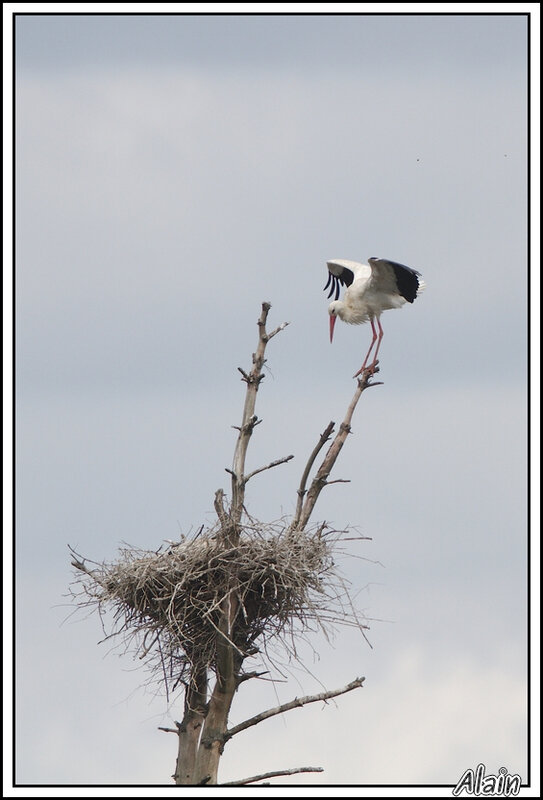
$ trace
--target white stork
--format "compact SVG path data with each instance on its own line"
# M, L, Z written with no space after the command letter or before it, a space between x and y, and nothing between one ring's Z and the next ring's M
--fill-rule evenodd
M324 291L330 286L328 298L334 295L334 299L330 304L328 310L330 317L330 341L332 342L335 323L338 317L349 324L361 324L370 321L373 335L371 344L361 368L354 377L359 375L364 371L376 340L377 344L372 362L368 368L373 375L383 334L380 318L382 312L389 309L400 308L407 302L412 303L426 286L418 271L393 261L373 257L368 259L368 265L348 260L335 259L327 262L329 276ZM342 301L339 300L340 284L347 287Z

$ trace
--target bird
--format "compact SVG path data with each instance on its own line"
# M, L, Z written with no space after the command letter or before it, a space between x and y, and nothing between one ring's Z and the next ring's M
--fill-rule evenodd
M330 320L330 341L332 343L335 323L338 317L348 324L361 324L370 321L372 329L372 341L361 368L353 377L358 377L368 368L373 376L383 335L380 319L381 312L389 309L400 308L407 302L412 303L426 285L418 271L395 261L374 257L370 257L367 264L342 259L327 260L328 278L324 291L330 287L328 298L335 296L328 309ZM343 300L339 300L340 286L347 286ZM367 367L367 363L377 341L372 363Z

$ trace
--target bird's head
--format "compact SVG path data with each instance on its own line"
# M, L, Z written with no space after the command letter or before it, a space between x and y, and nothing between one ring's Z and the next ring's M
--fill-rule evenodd
M328 312L330 317L330 341L332 344L335 323L338 316L340 316L340 312L343 305L342 301L337 300L332 302L331 302L328 308Z

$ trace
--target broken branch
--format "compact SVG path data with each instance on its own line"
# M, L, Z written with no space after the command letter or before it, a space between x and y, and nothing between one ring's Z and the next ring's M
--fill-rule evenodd
M222 526L225 527L228 525L228 516L226 511L224 507L224 493L223 489L218 489L215 494L214 505L218 518Z

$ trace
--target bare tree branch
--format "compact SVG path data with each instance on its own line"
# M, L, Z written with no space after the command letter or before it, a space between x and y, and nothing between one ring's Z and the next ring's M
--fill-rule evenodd
M91 559L84 558L78 554L76 550L72 546L68 544L68 548L73 558L71 565L77 569L87 574L93 578L95 574L94 571L88 569L85 565L85 561L89 561Z
M259 678L265 674L269 674L269 670L265 670L260 672L255 671L248 673L243 673L238 676L238 685L245 681L254 678Z
M224 492L222 488L217 490L215 494L214 507L220 522L223 527L227 526L229 522L228 516L226 511L224 507Z
M244 785L272 777L289 775L308 772L323 772L325 768L319 767L301 767L291 769L274 771L235 781L219 784L222 786L239 786Z
M278 333L280 332L290 324L286 322L281 323L278 327L268 334L266 336L268 341L272 338Z
M247 384L247 388L241 426L235 448L231 473L232 477L232 500L230 514L234 529L239 525L243 508L245 483L244 476L245 462L248 445L254 427L258 422L254 412L259 385L265 376L262 371L265 361L265 351L268 340L285 328L288 323L284 323L269 334L266 330L266 321L271 306L270 302L263 302L261 314L257 323L259 330L259 338L256 352L252 355L253 366L249 374L240 369L243 379Z
M372 370L366 369L358 379L355 393L349 405L344 419L317 472L305 497L300 515L296 522L296 528L292 527L292 530L303 530L307 524L313 511L321 491L328 482L328 477L338 457L344 443L351 430L351 422L354 411L364 390L378 384L371 382L372 375L379 370L377 364Z
M319 441L312 452L305 466L297 493L298 497L295 515L290 529L295 530L298 524L301 514L303 502L306 491L306 483L314 462L318 454L324 445L329 439L335 424L332 420L321 435Z
M361 677L354 680L344 687L310 696L296 698L288 703L276 707L263 712L227 730L224 735L225 742L238 733L271 717L313 702L324 701L351 691L362 686L365 678Z
M279 465L287 462L293 459L295 455L289 455L289 456L281 458L277 460L273 461L267 465L254 470L244 477L244 482L247 483L251 478L260 473L264 471L272 468Z

